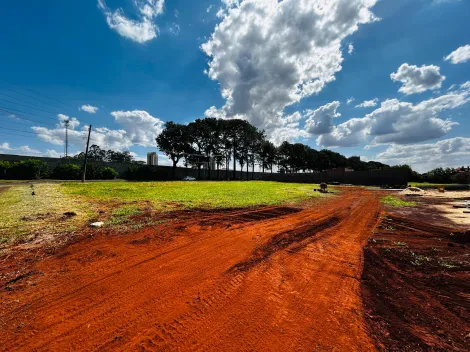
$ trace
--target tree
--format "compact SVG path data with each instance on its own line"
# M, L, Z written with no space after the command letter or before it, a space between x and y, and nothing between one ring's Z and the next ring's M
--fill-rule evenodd
M175 123L170 121L166 123L162 132L157 136L156 140L159 150L171 159L173 164L173 169L172 171L174 180L176 173L176 167L178 162L187 152L189 148L189 139L188 128L186 125Z
M266 169L271 169L271 173L272 171L273 165L275 161L277 150L274 144L268 140L264 140L263 142L262 140L260 147L258 155L257 153L257 158L258 162L262 169L263 175Z

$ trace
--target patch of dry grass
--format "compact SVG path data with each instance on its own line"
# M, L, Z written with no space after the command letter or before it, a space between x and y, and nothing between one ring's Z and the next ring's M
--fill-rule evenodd
M18 185L12 186L0 194L0 244L9 244L33 239L41 234L56 235L65 233L73 230L95 214L95 210L91 207L82 203L70 196L63 193L58 185L50 184L36 184L33 188L27 184ZM75 213L77 215L63 215L67 212ZM34 190L35 195L31 195Z

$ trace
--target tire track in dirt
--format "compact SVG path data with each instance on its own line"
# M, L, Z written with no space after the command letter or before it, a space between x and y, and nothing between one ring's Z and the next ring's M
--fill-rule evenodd
M77 243L65 249L69 254L54 256L36 264L34 269L43 273L34 285L18 291L0 292L0 298L8 303L1 314L10 318L9 323L0 328L1 350L66 350L96 351L101 350L196 351L367 350L374 350L364 328L358 279L361 271L361 250L376 221L379 208L378 195L364 190L345 189L343 195L303 210L268 208L250 216L248 212L231 226L225 226L231 220L217 214L203 223L189 219L182 223L143 230L127 236L104 236ZM166 231L177 236L169 242L151 241L134 246L130 241L153 235L153 231ZM102 254L86 261L92 248ZM266 213L267 209L276 215Z

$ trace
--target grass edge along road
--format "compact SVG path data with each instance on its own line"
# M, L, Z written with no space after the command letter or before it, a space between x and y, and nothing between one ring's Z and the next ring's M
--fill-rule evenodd
M34 186L35 196L31 194L33 189L26 183L12 185L0 194L0 206L3 210L0 214L0 244L31 240L41 232L61 233L74 230L88 222L98 219L98 210L103 208L110 214L108 226L119 225L129 222L129 218L142 212L144 208L154 211L168 211L197 208L207 209L216 208L240 208L303 201L316 197L327 196L313 190L319 185L311 184L283 183L262 181L200 182L128 182L117 181L113 182L99 182L85 183L69 182L49 184L38 184ZM69 218L64 216L64 212L72 212L78 215Z

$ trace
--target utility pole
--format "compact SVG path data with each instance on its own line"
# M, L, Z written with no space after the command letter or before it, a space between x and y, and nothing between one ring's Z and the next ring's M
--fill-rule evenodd
M89 144L91 131L92 126L90 123L89 128L87 141L86 148L84 161L83 170L82 179L82 183L86 182L85 181L86 169L87 165L88 151Z
M68 155L68 134L69 120L66 120L64 121L65 125L66 132L65 135L65 156L67 159Z

